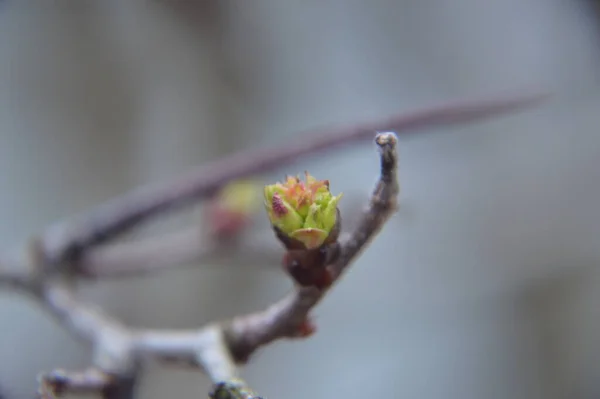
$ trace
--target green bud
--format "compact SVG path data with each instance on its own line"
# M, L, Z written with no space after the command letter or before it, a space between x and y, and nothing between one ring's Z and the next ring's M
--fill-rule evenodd
M278 183L266 186L264 190L265 198L265 205L270 222L275 227L283 234L302 243L306 249L318 248L325 242L336 225L338 216L337 205L343 194L333 196L329 190L329 182L325 180L319 181L306 172L306 182L301 181L298 177L287 177L285 183Z
M236 214L246 215L250 215L260 207L260 186L257 182L250 180L241 180L231 182L222 188L217 195L215 202L223 209Z

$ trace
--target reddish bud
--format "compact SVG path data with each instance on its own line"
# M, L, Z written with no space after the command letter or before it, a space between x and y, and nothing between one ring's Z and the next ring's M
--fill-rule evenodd
M313 335L316 331L316 325L311 321L309 317L306 317L300 325L298 326L297 331L297 336L301 338L306 338Z
M229 237L235 235L248 225L254 212L259 209L260 199L260 187L256 182L243 180L231 182L219 190L210 201L205 210L210 232L213 236L220 237Z
M283 200L279 194L275 193L272 198L272 206L273 214L277 217L281 217L287 214L288 210L285 206Z

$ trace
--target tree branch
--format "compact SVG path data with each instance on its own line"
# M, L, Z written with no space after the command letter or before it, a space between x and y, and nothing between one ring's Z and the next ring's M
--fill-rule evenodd
M292 337L298 335L298 329L307 319L308 313L322 298L326 292L315 287L298 287L292 294L261 312L235 318L231 322L224 324L224 330L234 357L239 361L244 361L258 348L282 337ZM396 210L399 187L397 180L397 156L396 149L397 137L392 133L377 134L376 142L380 150L381 162L381 175L367 208L364 212L362 218L354 232L341 245L339 257L330 267L335 279L339 278L342 273L369 243L384 224Z
M199 330L181 331L128 330L110 318L75 301L64 288L54 287L46 298L51 309L66 326L94 342L98 351L109 360L100 361L98 355L94 364L105 372L109 370L116 375L127 375L128 371L136 369L133 363L141 358L151 356L163 361L175 361L202 368L215 383L214 396L225 393L237 398L250 398L257 397L237 375L236 362L244 362L258 348L280 338L298 336L298 329L307 319L309 311L321 300L327 290L320 290L315 287L297 287L293 293L264 311L235 318L230 321L205 327ZM380 150L381 174L368 206L354 232L341 245L338 258L331 266L337 279L396 210L398 195L396 137L393 133L377 134L376 142Z
M212 396L220 399L224 394L231 398L247 399L259 397L237 375L236 363L246 361L251 354L260 347L280 338L297 336L299 326L306 321L309 312L322 298L326 292L315 287L298 287L292 294L262 312L238 317L230 321L205 327L198 330L182 331L178 330L168 331L144 330L130 331L131 349L136 358L153 357L165 362L177 362L202 368L215 384ZM357 228L341 245L339 257L331 266L337 279L383 226L396 209L398 195L396 137L393 133L377 134L376 142L380 150L381 164L380 178L371 198L370 204L365 211ZM107 329L102 325L99 329Z
M140 356L151 356L166 362L178 362L201 367L208 376L215 382L237 379L237 371L234 360L231 356L227 343L219 326L215 325L210 325L199 330L185 331L164 331L144 330L134 333L135 349Z
M74 371L58 370L39 376L39 387L38 395L43 399L54 399L62 395L67 392L74 393L101 393L104 398L109 399L126 399L133 398L133 390L135 387L135 379L130 377L124 378L113 376L95 368L90 368L83 371Z
M134 349L132 333L117 321L97 308L78 301L66 285L53 281L46 284L39 299L58 322L77 336L91 343L94 349L93 367L82 372L58 370L41 376L38 395L44 399L53 399L67 392L100 392L105 399L133 399L140 368Z
M235 235L223 238L213 236L200 225L186 228L176 232L143 239L100 246L87 250L77 262L77 270L83 278L96 279L100 278L104 279L134 277L149 273L162 272L178 267L192 267L199 264L214 265L240 263L262 265L280 265L283 250L272 238L270 231L265 234L256 231L256 226L249 224ZM344 228L349 229L354 227L360 214L355 211L364 201L364 196L356 193L349 195L347 192L344 196L344 205L341 210L344 215Z
M525 107L541 100L544 95L473 102L463 102L390 118L382 121L317 132L320 136L283 147L238 154L213 163L172 184L136 191L75 220L50 229L39 239L33 239L28 263L0 261L0 284L15 286L31 294L69 331L93 345L94 355L90 369L77 373L61 371L44 375L40 379L39 397L50 399L67 391L100 391L105 399L132 399L144 357L153 357L163 361L177 361L201 368L216 383L211 396L215 399L255 399L259 398L237 375L236 363L243 363L259 348L281 338L305 336L310 333L309 312L330 289L313 286L297 286L291 294L264 310L191 331L170 331L138 330L127 327L98 308L82 303L75 296L70 281L74 278L125 274L154 270L167 263L184 263L190 259L217 254L226 247L199 239L199 230L190 230L161 241L149 240L105 248L96 247L139 223L168 209L175 208L208 196L231 180L262 172L308 154L370 138L375 130L391 129L404 130L443 124L462 123ZM329 269L335 282L366 247L396 210L399 187L397 179L397 136L393 133L377 134L375 141L380 151L381 170L379 180L366 209L350 236L325 250L331 252L311 266Z
M503 98L481 99L475 101L455 102L413 112L394 115L380 120L335 128L325 129L299 134L302 138L294 144L287 142L279 147L259 148L253 151L246 151L222 158L209 164L170 184L142 188L132 192L74 220L59 224L47 230L42 237L48 265L56 266L66 261L72 261L78 258L89 248L113 238L155 215L168 210L178 208L211 195L223 185L232 180L261 173L276 166L283 166L303 156L371 139L374 131L392 130L398 132L471 122L525 108L543 101L547 96L538 94Z

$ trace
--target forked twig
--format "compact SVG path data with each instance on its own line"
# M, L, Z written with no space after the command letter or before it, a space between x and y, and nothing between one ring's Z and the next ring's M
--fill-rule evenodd
M224 325L225 332L234 355L239 360L244 360L259 347L267 344L280 337L297 335L299 326L305 321L310 311L321 299L327 290L320 290L314 287L300 287L282 300L261 312L239 317ZM364 212L360 222L352 234L341 243L340 253L336 261L330 267L336 280L377 233L388 219L396 211L399 188L397 177L397 167L396 136L392 133L377 134L376 141L381 153L381 171L379 180L370 200L369 206Z
M104 247L99 246L140 223L169 209L174 209L212 195L222 186L232 180L260 173L276 166L282 166L301 156L370 139L377 130L393 130L398 131L474 121L536 104L546 96L537 95L450 104L412 113L398 115L379 121L310 133L314 138L307 139L305 135L294 144L236 154L212 163L171 184L135 191L90 213L47 230L30 248L30 261L25 264L6 260L0 262L0 283L18 288L32 295L64 327L93 346L94 354L91 368L82 372L59 371L40 376L39 397L51 399L64 392L101 392L105 399L132 399L142 364L148 358L200 368L216 383L212 394L215 398L250 399L259 397L238 377L236 365L245 362L257 349L278 339L306 336L310 332L309 313L328 291L330 287L298 286L285 298L264 310L192 330L165 331L129 328L98 308L79 301L74 294L72 282L78 278L100 278L112 275L138 274L159 269L166 262L181 263L219 253L224 247L199 240L202 231L195 229L168 237ZM337 245L334 257L324 257L331 263L317 266L328 267L335 282L368 245L396 210L399 190L397 178L397 136L393 133L380 133L375 140L380 152L381 169L379 179L368 205L350 236Z
M237 397L257 397L238 377L236 363L244 363L255 350L277 339L303 336L298 330L306 320L310 311L322 298L328 290L314 287L297 287L290 295L263 311L204 327L198 330L180 331L142 330L129 329L97 310L75 301L67 288L53 284L46 293L46 299L52 313L74 332L93 343L96 354L93 372L76 377L64 378L60 380L62 391L66 388L81 389L81 385L87 383L90 389L102 384L103 393L113 387L113 379L105 376L118 376L134 374L140 360L150 357L167 362L175 362L201 368L215 383L215 395L226 392ZM380 177L370 201L356 229L341 245L339 255L331 266L336 280L380 230L397 208L398 195L396 137L394 133L380 133L375 140L380 150L381 168Z

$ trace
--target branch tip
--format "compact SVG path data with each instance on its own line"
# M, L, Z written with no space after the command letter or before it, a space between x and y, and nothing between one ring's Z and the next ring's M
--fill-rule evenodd
M310 323L309 313L329 290L329 286L322 289L314 286L298 286L291 294L261 312L237 317L224 327L231 351L238 362L244 362L259 348L281 338L295 338L310 335L313 329ZM394 133L380 133L375 136L375 141L380 149L381 174L368 206L356 228L346 241L339 243L338 254L332 264L325 265L332 275L333 282L338 279L345 270L381 229L396 208L397 195L400 188L397 179L397 155L396 151L397 137ZM303 331L309 334L298 334Z
M392 149L395 148L398 139L396 134L393 132L381 132L383 133L379 133L376 135L375 142L381 147L390 146Z

